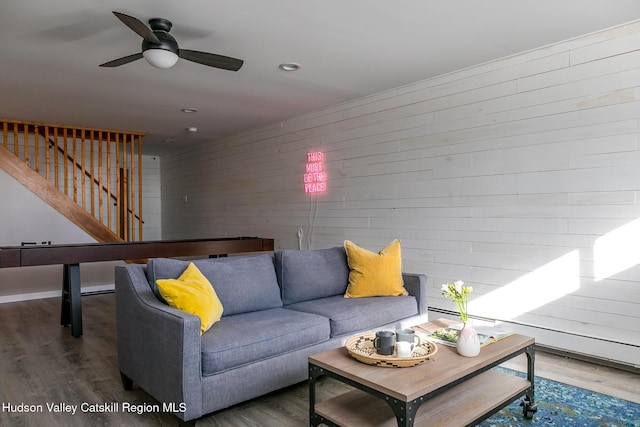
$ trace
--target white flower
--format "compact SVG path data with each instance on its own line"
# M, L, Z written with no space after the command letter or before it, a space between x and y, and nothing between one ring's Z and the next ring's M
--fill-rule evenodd
M441 289L443 297L452 299L457 305L461 318L465 324L468 320L468 298L473 289L471 286L464 286L464 282L460 280L451 283L443 284Z
M462 292L462 288L464 284L464 282L459 280L454 282L454 285L457 292L460 293Z

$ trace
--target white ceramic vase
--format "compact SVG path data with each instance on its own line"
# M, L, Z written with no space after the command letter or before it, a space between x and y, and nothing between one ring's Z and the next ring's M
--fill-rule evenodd
M480 351L480 345L479 338L477 332L473 327L470 322L464 323L464 325L458 336L456 345L458 353L463 356L468 357L474 357L478 355Z

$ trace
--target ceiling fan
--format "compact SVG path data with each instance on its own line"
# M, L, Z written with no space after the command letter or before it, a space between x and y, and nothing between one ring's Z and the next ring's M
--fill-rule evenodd
M127 64L136 60L143 58L152 65L158 68L171 68L180 58L208 66L233 71L239 70L243 64L243 60L215 54L192 50L180 49L174 37L168 33L173 25L169 20L161 18L153 18L149 20L150 28L137 18L114 11L113 14L128 27L143 38L142 45L142 52L123 57L100 65L102 67L115 67Z

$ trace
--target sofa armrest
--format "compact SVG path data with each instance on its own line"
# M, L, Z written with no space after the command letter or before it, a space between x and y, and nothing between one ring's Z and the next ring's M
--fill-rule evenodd
M407 273L403 273L404 286L408 293L416 298L418 303L418 310L420 315L426 315L428 311L427 292L427 276L423 274Z
M124 266L116 266L115 271L117 342L118 363L120 371L157 400L163 402L179 404L186 403L186 411L175 415L187 421L202 416L201 367L200 349L201 345L200 321L198 317L173 308L159 301L150 288L142 265L131 264Z

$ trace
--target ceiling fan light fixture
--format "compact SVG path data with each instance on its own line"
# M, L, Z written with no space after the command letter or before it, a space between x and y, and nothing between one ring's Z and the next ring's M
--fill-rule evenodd
M148 63L157 68L165 69L170 68L176 64L179 58L177 54L168 50L162 49L148 49L143 52L143 56Z
M176 40L169 32L172 27L171 21L163 18L151 18L148 26L137 18L113 10L114 15L131 30L142 38L142 51L137 53L104 63L100 67L118 67L143 58L152 66L163 69L171 68L180 58L207 66L232 71L238 71L242 66L244 61L240 59L199 51L184 49L180 49Z

